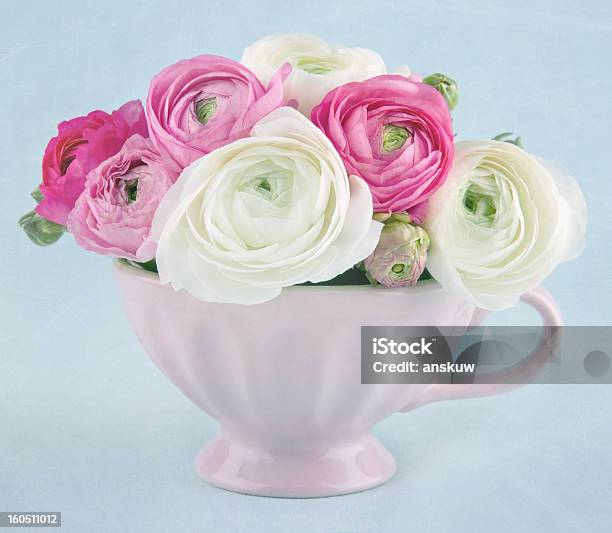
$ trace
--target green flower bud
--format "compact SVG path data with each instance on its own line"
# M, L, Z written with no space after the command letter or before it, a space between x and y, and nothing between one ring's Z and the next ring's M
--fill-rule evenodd
M203 125L207 124L207 123L213 116L217 106L217 102L216 97L208 97L210 98L205 98L196 102L195 106L195 110L198 121Z
M386 153L392 152L401 148L410 136L411 135L407 128L391 124L387 124L383 127L382 140L382 151Z
M458 102L458 92L457 83L452 79L441 73L434 73L424 78L423 82L435 88L443 96L447 103L450 110L454 109Z
M55 243L61 237L65 230L65 227L50 221L42 217L33 210L20 218L18 222L32 242L41 246L46 246Z

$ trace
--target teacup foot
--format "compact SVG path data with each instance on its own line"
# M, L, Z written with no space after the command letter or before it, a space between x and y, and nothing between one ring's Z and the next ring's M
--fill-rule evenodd
M212 485L231 491L247 494L274 497L303 498L334 496L367 490L386 482L395 473L396 463L390 452L369 431L327 446L286 450L266 448L246 442L230 432L222 429L207 446L200 451L196 460L196 468L201 478Z

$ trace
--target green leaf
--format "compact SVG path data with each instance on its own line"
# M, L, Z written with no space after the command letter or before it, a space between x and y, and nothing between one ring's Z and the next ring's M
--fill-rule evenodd
M423 281L433 279L433 277L427 269L425 268L420 277L419 276L419 281Z
M158 271L157 266L155 258L154 258L149 261L140 263L137 263L140 267L147 271L155 273L159 272Z
M37 204L41 202L43 198L42 192L41 194L40 190L38 186L36 189L31 192L31 196L37 203Z
M62 236L65 231L65 227L50 221L42 217L33 210L20 218L18 222L31 241L40 246L46 246L54 243Z
M378 285L376 281L371 282L368 278L367 273L359 268L360 263L352 268L330 280L317 283L306 282L298 285L307 286L341 286ZM155 259L142 263L131 260L121 259L121 261L135 268L142 269L150 272L157 273L157 267ZM418 281L427 280L433 278L426 268L421 275Z
M512 132L505 132L499 134L492 138L492 140L500 141L509 143L519 147L519 148L523 148L523 144L522 139L519 135L514 138L511 137L515 134Z
M332 279L318 283L306 282L298 285L311 286L331 286L354 285L369 285L370 283L367 278L365 272L354 267L350 269Z
M354 267L339 275L332 279L323 282L315 283L308 282L300 284L306 286L340 286L371 285L377 286L379 283L374 280L370 280L367 273L359 268L359 264ZM418 281L432 279L431 275L425 268Z
M158 273L155 257L149 261L145 262L139 262L127 259L122 259L119 261L122 261L133 267L154 273Z

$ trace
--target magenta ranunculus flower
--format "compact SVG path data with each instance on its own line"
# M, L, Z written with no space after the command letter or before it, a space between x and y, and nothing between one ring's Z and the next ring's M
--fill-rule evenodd
M44 153L42 169L42 183L39 187L43 197L35 211L41 216L58 224L65 225L68 215L73 208L77 199L83 190L87 174L104 160L118 152L128 138L134 134L148 136L145 113L140 100L129 102L110 114L100 110L95 110L87 115L62 122L58 126L58 135L50 140Z
M372 193L375 212L409 212L417 223L425 216L426 200L442 185L450 169L454 154L453 135L450 113L446 101L433 87L400 75L382 75L360 82L349 83L330 91L312 112L311 119L330 139L340 154L349 173L363 178L368 184Z
M149 238L152 221L160 201L177 178L180 170L172 161L164 160L150 140L135 134L127 140L119 152L102 163L88 174L84 190L78 199L68 218L67 225L69 232L73 233L78 244L84 248L102 254L145 262L155 257L156 245Z
M247 137L254 124L273 110L284 104L283 83L291 72L291 65L284 64L272 78L267 89L248 68L233 60L213 55L201 55L188 60L181 61L164 69L152 79L147 99L146 108L152 138L160 150L166 153L183 167L215 149L240 138Z

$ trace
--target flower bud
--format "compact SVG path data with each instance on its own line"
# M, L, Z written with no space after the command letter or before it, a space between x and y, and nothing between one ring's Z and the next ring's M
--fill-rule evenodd
M65 227L50 221L42 217L33 210L20 218L18 222L32 242L38 245L43 246L49 245L55 243L61 237L65 230Z
M441 73L435 73L423 78L423 82L435 88L443 96L451 110L455 108L458 102L458 92L457 83L452 79Z
M416 284L424 269L429 243L429 237L423 228L411 224L409 216L404 213L391 214L384 217L376 213L375 218L385 224L380 237L379 242L373 253L364 260L363 264L368 278L373 285L381 284L387 287L398 287Z

